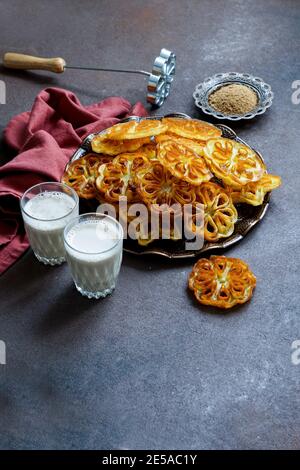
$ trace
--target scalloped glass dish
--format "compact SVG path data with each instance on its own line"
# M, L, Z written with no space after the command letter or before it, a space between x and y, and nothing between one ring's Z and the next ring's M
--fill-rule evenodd
M196 106L201 109L203 113L210 115L218 119L236 121L243 119L251 119L258 115L262 114L271 106L274 95L269 84L265 83L261 78L252 76L253 75L242 73L231 72L229 73L220 73L207 78L201 83L197 85L193 94ZM255 91L258 97L258 105L250 112L243 114L236 114L232 115L224 114L211 107L208 100L211 93L223 86L236 83L248 86Z

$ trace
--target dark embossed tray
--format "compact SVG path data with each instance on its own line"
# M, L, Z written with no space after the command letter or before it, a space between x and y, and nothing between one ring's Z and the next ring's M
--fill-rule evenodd
M130 253L140 255L157 255L169 258L193 258L199 256L203 253L207 254L209 251L228 248L242 240L252 228L258 224L263 218L268 208L270 199L270 193L267 193L264 200L263 204L255 207L250 205L242 204L236 206L238 211L238 220L235 225L235 229L232 235L226 239L222 239L216 242L205 242L203 247L199 250L185 250L185 240L176 241L166 240L158 240L145 247L139 245L136 241L128 239L124 241L124 251ZM85 138L82 144L74 154L70 161L73 161L92 151L91 148L91 142L95 134L91 134ZM215 125L222 130L222 136L232 139L250 146L240 138L236 134L232 129L225 125L220 124ZM125 122L129 120L156 119L160 119L164 116L158 116L146 118L141 118L133 116L120 122ZM180 117L183 119L191 119L188 115L180 113L172 113L164 117ZM262 154L255 150L259 157L263 160Z

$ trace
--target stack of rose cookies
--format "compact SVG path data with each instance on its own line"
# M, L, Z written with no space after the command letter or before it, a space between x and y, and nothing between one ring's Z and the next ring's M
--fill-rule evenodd
M164 118L160 120L146 119L118 124L95 136L91 143L93 152L71 163L67 168L63 176L62 181L74 188L80 197L86 199L93 199L114 205L118 214L119 198L126 197L128 207L136 203L142 203L151 211L156 208L190 204L195 209L200 203L204 210L204 224L201 228L205 241L212 242L232 235L238 215L235 205L241 203L256 206L262 204L266 194L281 185L280 177L268 174L264 163L257 153L247 146L236 141L222 137L220 129L208 123L198 120L175 118ZM200 302L225 308L244 302L250 298L255 284L255 278L244 263L233 258L211 257L211 260L200 260L195 266L190 278L189 285ZM139 234L138 242L143 245L152 242L151 232ZM196 232L198 227L194 219L196 212L196 208L188 223L190 230ZM170 239L177 239L176 233L171 234ZM162 229L159 237L165 238Z

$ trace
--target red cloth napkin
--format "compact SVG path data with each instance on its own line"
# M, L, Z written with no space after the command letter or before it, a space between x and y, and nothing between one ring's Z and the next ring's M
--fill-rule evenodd
M131 115L146 116L147 113L141 102L132 107L128 101L120 97L112 97L88 106L83 106L75 95L69 91L57 88L47 88L38 95L30 112L22 113L11 120L4 132L4 138L7 144L19 153L15 158L0 168L0 274L15 262L28 247L28 243L20 214L19 201L24 191L33 185L45 181L59 181L66 165L71 156L86 135L99 131L116 123L122 118Z

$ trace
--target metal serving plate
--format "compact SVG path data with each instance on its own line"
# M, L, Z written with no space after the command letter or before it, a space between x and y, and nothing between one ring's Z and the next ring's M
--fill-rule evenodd
M157 240L145 247L139 245L136 241L128 239L124 241L124 251L130 253L138 255L157 255L172 259L194 258L215 250L222 250L232 246L242 240L254 226L256 226L263 218L269 206L270 197L270 193L267 193L264 200L263 204L259 206L254 206L243 204L237 205L238 215L238 220L235 225L235 229L233 233L230 237L214 242L205 242L201 250L185 250L185 240L174 241L168 240ZM86 154L92 152L91 146L91 142L96 134L89 134L84 140L79 148L71 158L70 162L77 160ZM216 127L222 130L222 136L228 138L235 140L252 148L247 143L237 136L235 132L227 126L222 124L216 124ZM175 113L162 116L154 116L143 118L133 116L120 121L123 122L134 120L139 121L145 119L162 119L162 117L178 117L184 119L191 119L191 117L182 113ZM262 155L256 150L255 151L259 156L264 162Z

